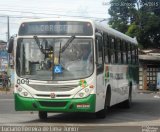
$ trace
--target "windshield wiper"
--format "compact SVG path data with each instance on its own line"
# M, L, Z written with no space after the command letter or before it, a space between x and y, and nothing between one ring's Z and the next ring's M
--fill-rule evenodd
M45 54L45 53L42 48L40 44L39 38L37 36L33 36L33 37L35 40L38 47L43 54Z
M75 35L74 35L72 36L71 36L61 49L61 53L63 53L67 48L70 44L75 38Z

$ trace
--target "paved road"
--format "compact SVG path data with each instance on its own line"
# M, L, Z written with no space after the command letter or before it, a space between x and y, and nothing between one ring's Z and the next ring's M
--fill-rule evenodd
M133 99L133 104L131 109L125 109L118 106L116 106L112 107L110 111L107 113L107 117L104 119L96 119L95 115L93 114L79 113L67 113L63 114L59 113L51 113L50 112L49 117L46 121L42 121L38 119L37 112L16 112L14 109L14 104L13 95L11 94L4 94L0 95L0 126L16 125L21 126L40 126L51 127L49 126L55 127L50 130L54 131L53 130L58 131L58 128L56 129L57 126L59 126L61 130L65 130L70 129L67 131L71 131L70 127L76 127L71 129L73 130L77 130L78 132L85 131L95 131L101 130L102 132L106 130L110 132L115 131L128 131L132 132L141 131L144 129L156 129L156 132L160 131L160 128L157 128L160 124L160 94L158 93L138 93ZM156 128L145 128L147 126L156 126ZM63 127L67 126L67 128ZM1 131L2 129L3 128L0 128ZM3 131L5 131L4 127Z

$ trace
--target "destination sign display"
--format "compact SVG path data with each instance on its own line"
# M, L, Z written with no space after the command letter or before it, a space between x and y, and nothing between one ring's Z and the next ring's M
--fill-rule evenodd
M20 27L18 35L19 34L20 36L29 35L76 35L85 36L89 36L93 35L93 29L91 23L87 22L68 21L47 21L43 22L30 22L22 23Z

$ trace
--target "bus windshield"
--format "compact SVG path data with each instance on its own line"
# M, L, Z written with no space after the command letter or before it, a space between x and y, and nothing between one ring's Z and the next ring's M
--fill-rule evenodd
M19 38L17 42L16 64L16 69L17 75L23 78L26 78L36 80L54 80L59 81L72 80L84 78L89 77L93 72L93 40L88 38L72 38L72 41L70 41L70 38L37 38L39 44L37 44L37 41L33 38Z

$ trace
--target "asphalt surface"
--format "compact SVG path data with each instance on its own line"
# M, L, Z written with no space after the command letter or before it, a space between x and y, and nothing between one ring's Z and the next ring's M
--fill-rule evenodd
M13 94L11 93L6 93L0 94L0 131L6 131L6 130L10 131L9 128L4 129L6 128L4 126L8 127L9 126L14 126L27 127L30 131L29 126L36 127L40 127L39 131L44 131L42 130L51 131L65 131L92 132L102 131L113 132L117 132L115 131L122 132L140 132L146 132L144 131L151 132L149 131L159 132L160 130L160 94L158 91L157 93L151 92L136 92L134 97L133 95L133 101L132 108L128 109L124 109L119 105L113 106L107 113L107 115L105 119L96 119L95 114L81 113L49 113L49 116L47 120L43 121L39 120L37 112L16 112L14 109L14 103Z

